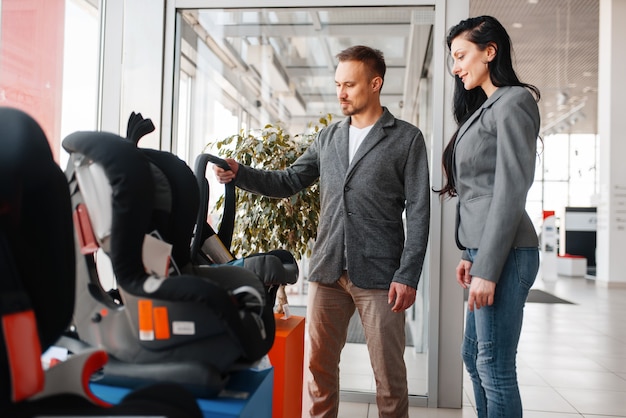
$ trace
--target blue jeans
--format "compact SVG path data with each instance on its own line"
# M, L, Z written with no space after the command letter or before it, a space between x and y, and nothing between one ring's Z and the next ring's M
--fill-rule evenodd
M515 248L510 252L496 287L493 305L467 312L465 334L462 350L462 357L472 381L478 418L522 418L522 408L517 379L516 366L517 348L522 326L523 310L529 291L536 278L539 266L539 255L538 248ZM479 250L469 249L469 256L473 260Z

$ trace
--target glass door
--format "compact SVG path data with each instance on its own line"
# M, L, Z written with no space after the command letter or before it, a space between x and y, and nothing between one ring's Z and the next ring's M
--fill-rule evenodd
M207 144L250 129L258 129L269 123L279 123L294 137L304 132L321 118L331 114L332 123L343 118L336 96L334 78L337 53L351 45L364 44L381 50L385 55L387 72L380 100L395 116L413 123L421 128L426 138L432 137L432 96L429 92L432 39L435 11L433 6L406 6L402 7L240 8L177 9L176 21L177 42L174 62L181 63L174 73L179 75L175 83L173 103L179 103L179 109L174 109L173 140L180 157L191 163ZM428 297L429 279L426 266L418 291L418 301L407 313L407 345L405 353L412 404L420 404L414 400L428 395ZM351 322L347 344L341 356L341 390L344 399L373 399L375 384L360 322L357 314ZM292 313L306 316L306 260L301 260L302 278L287 292ZM211 191L222 191L224 186L213 183ZM220 196L211 196L212 203Z

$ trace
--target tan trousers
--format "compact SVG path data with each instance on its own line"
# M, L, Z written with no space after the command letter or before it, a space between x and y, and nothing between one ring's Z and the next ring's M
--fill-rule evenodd
M356 308L362 321L371 363L376 383L376 398L380 418L408 418L408 394L406 368L403 355L405 347L405 312L393 313L388 302L388 290L361 289L353 285L345 272L333 286L310 282L306 320L308 324L310 341L309 366L311 380L307 383L308 391L311 401L310 416L317 418L336 418L338 414L339 398L339 364L341 352L346 342L349 321Z

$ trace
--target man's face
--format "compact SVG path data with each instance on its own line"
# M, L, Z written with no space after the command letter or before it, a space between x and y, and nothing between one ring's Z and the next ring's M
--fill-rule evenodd
M379 83L373 83L367 70L362 62L358 61L343 61L338 64L335 75L336 91L343 114L347 116L357 115L372 105L378 105L377 93L379 89Z

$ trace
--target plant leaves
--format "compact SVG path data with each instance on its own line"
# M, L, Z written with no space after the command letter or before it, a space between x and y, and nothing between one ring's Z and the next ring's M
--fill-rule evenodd
M259 196L238 189L236 207L237 213L232 242L231 251L238 257L260 252L266 252L276 249L287 249L299 260L311 255L311 243L315 241L320 210L319 195L319 184L316 182L308 188L286 199L276 199ZM205 149L216 148L220 156L233 158L243 164L267 170L281 170L287 168L306 150L322 127L328 125L333 117L330 113L319 119L319 124L310 123L308 132L292 136L285 132L280 123L266 125L261 129L230 136L216 142L207 144ZM223 196L218 199L215 208L220 211L224 205Z

